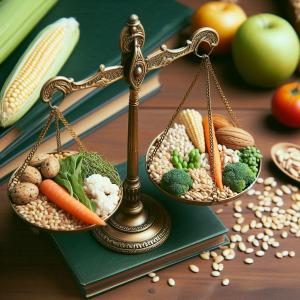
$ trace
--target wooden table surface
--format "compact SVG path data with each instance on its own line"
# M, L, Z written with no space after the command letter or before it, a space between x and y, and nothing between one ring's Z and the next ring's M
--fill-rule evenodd
M248 266L243 263L244 254L237 253L237 258L233 261L226 262L222 276L231 279L230 287L222 287L219 280L210 276L211 264L196 257L159 272L160 282L154 284L146 277L96 297L95 299L191 299L257 299L299 299L300 285L299 273L300 263L300 244L296 238L292 237L281 241L281 249L294 250L297 257L279 260L274 257L275 249L269 250L263 258L255 259L254 265ZM44 299L80 299L79 290L69 270L48 235L35 235L19 220L15 217L9 207L6 196L5 186L1 186L0 194L0 299ZM279 182L286 182L286 178L281 176L270 162L270 148L274 143L282 141L299 142L299 130L287 130L280 127L270 116L270 100L274 90L251 89L242 83L235 71L230 56L213 60L227 97L231 99L233 107L240 118L245 129L251 131L255 137L257 145L262 151L265 157L262 174L264 177L270 175L275 176ZM140 154L144 154L149 143L164 127L198 67L196 59L185 58L164 69L161 74L162 91L142 105L140 112ZM126 138L127 116L123 115L103 128L97 130L84 140L89 149L98 151L115 163L126 160ZM279 14L279 8L275 6L276 1L239 1L249 15L260 12L272 11ZM205 110L204 84L202 84L192 94L187 105ZM232 206L224 206L224 212L219 215L227 226L231 227L233 223ZM187 267L191 263L198 265L201 271L196 274L190 273ZM221 102L215 98L213 105L218 111L224 111ZM176 286L171 288L165 282L170 276L176 280ZM201 1L182 1L192 7L197 7ZM248 196L241 198L244 207L249 200ZM246 218L250 218L249 210L244 209Z

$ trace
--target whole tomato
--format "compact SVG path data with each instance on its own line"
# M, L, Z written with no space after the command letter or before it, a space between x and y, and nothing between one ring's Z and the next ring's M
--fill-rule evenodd
M285 84L277 89L272 99L272 112L275 118L282 124L289 127L296 128L300 128L300 83L296 82Z

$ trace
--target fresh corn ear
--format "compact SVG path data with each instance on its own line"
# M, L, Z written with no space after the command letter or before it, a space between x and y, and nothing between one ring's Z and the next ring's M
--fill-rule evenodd
M0 64L5 60L8 55L12 52L27 35L40 20L58 0L2 0L0 3Z
M5 83L0 94L0 126L5 127L9 126L17 121L29 110L39 97L42 86L48 80L57 74L73 50L79 38L79 23L73 18L63 18L50 25L40 32L20 59Z
M205 145L204 132L202 124L202 118L201 114L197 111L193 109L188 109L181 111L179 114L179 122L183 124L185 126L187 134L193 143L195 147L199 149L201 153L205 153Z

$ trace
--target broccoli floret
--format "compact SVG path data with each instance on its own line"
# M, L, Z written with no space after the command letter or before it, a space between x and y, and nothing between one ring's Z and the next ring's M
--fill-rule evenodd
M186 193L192 186L193 182L189 174L183 170L181 169L173 169L168 172L164 174L162 178L161 183L162 188L169 192L170 193L176 195L180 195Z
M252 170L250 169L248 165L244 163L239 162L237 163L230 163L225 166L223 173L223 183L227 186L229 186L232 191L240 193L254 181L256 177Z

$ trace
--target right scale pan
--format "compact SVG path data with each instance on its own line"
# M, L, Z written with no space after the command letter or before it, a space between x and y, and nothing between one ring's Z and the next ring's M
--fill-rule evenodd
M169 197L182 202L195 205L216 205L231 201L240 197L253 186L260 173L262 164L262 156L260 151L255 145L255 139L250 133L241 128L235 115L219 84L207 54L202 57L206 72L207 86L206 90L207 100L207 112L201 112L192 108L182 109L184 103L198 79L199 73L197 73L188 90L172 117L164 131L159 134L151 143L146 154L146 168L150 179L154 185ZM210 76L214 83L228 112L228 116L223 114L214 114L212 110Z

